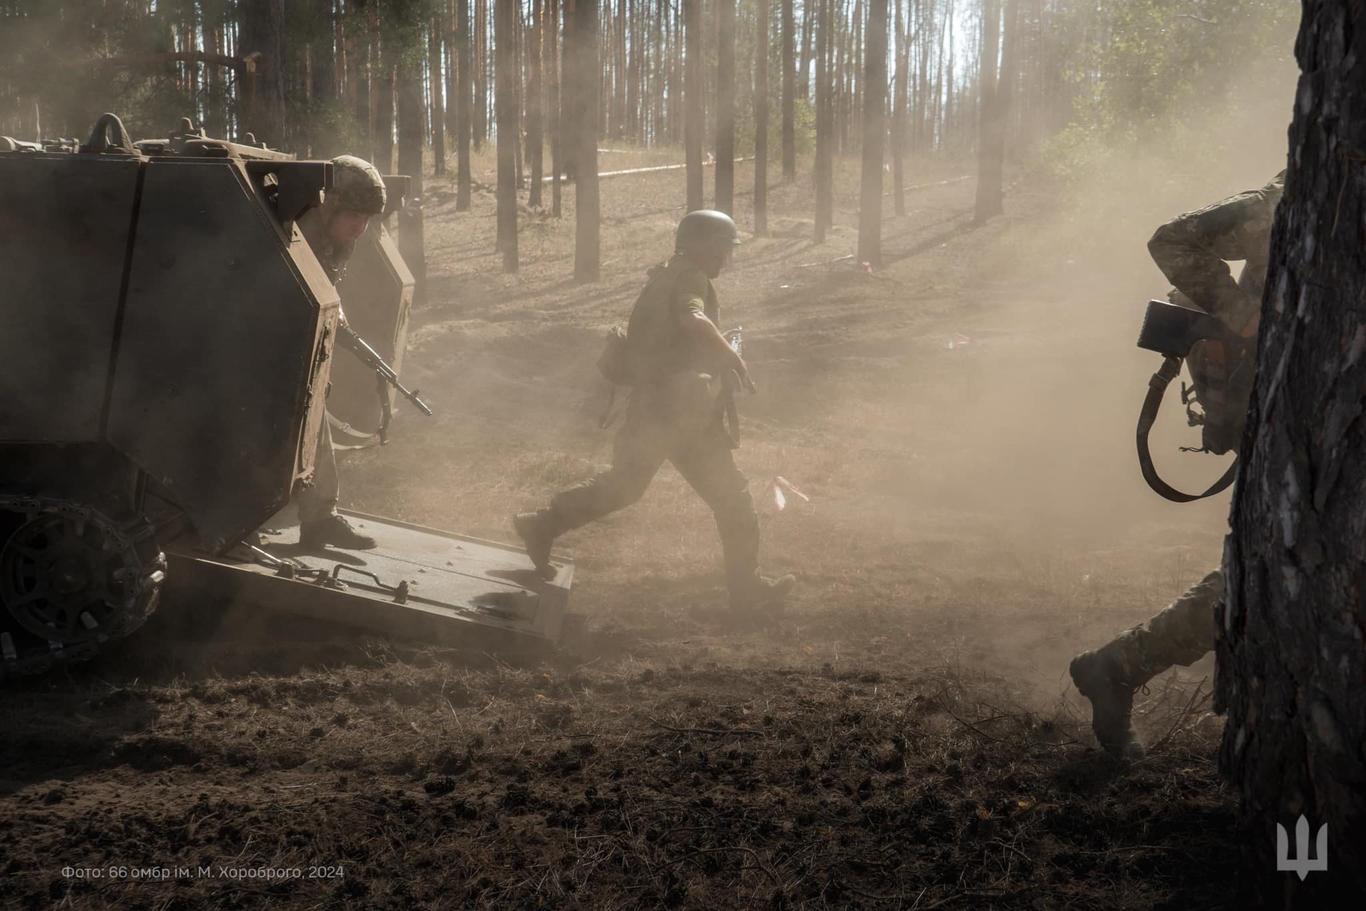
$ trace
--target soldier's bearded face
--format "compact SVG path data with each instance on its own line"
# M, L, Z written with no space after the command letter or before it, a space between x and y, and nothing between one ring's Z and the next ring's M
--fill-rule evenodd
M328 223L327 230L329 238L335 245L344 247L354 244L364 233L369 224L370 218L368 214L351 210L337 210Z

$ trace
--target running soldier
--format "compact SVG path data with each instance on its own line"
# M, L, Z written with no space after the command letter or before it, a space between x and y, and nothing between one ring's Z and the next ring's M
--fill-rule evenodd
M665 460L670 462L713 511L719 532L731 607L741 612L779 605L796 580L790 575L774 580L759 575L759 524L745 477L734 464L732 442L723 417L729 397L728 380L754 390L745 362L721 331L718 299L712 281L730 261L739 235L730 216L715 210L697 210L686 215L677 226L674 257L653 269L631 312L625 339L603 359L619 360L619 366L603 369L631 387L624 423L615 440L612 468L555 496L546 508L514 516L514 526L534 564L543 575L554 576L549 556L556 537L639 501Z

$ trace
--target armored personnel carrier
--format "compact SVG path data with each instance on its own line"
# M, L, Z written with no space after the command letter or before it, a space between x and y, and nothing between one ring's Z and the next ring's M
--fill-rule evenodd
M308 553L257 530L311 480L337 337L339 297L295 223L331 186L331 164L208 137L185 126L167 139L133 143L116 116L104 115L81 146L0 140L0 432L0 676L37 672L59 661L87 657L137 629L157 607L164 585L227 591L236 603L315 616L385 634L494 647L551 643L558 636L573 570L565 560L553 584L542 581L518 549L375 517L354 516L380 544L374 551ZM384 344L397 356L412 280L393 248L376 238L370 270L388 276L387 305L375 319L390 326Z

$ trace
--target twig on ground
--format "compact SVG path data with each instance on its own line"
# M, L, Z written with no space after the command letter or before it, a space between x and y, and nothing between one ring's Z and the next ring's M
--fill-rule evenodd
M763 736L763 731L745 728L722 729L702 728L681 728L668 725L650 716L648 720L657 727L676 733L724 736L732 735L743 736Z
M936 700L936 704L948 715L961 725L985 739L997 743L1006 743L1003 739L990 735L983 731L974 724L960 717L948 707L943 697L948 694L945 690ZM978 724L1000 719L1008 716L997 715L979 721Z
M1206 695L1203 691L1208 678L1201 679L1192 695L1176 718L1165 735L1152 745L1152 749L1160 748L1169 742L1179 731L1187 719L1192 714L1192 710L1197 702Z

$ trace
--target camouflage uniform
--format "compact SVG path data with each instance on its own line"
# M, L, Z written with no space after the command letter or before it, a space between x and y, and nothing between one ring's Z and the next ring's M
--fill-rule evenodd
M1258 313L1266 278L1272 222L1283 191L1284 171L1261 189L1238 194L1199 210L1183 214L1159 228L1147 245L1155 262L1174 286L1173 297L1217 315L1233 330L1241 332ZM1191 665L1214 648L1216 610L1224 595L1223 573L1217 567L1152 619L1125 632L1102 648L1083 654L1073 661L1072 675L1082 693L1093 701L1095 733L1104 747L1117 754L1142 752L1128 724L1133 691L1170 667ZM1188 362L1200 392L1200 400L1213 421L1222 413L1240 421L1246 410L1249 388L1232 388L1219 380L1218 371L1203 365L1200 351L1194 348ZM1245 260L1241 276L1235 282L1227 262Z
M333 160L335 186L327 192L322 206L309 209L299 220L299 229L334 286L340 281L355 245L338 246L328 235L327 226L332 213L340 209L379 214L385 207L385 192L381 177L371 164L353 156L341 156ZM296 499L300 523L306 525L330 519L338 515L339 482L329 420L325 416L318 438L315 454L315 472L312 484L302 490Z
M541 532L552 538L639 501L665 460L671 463L713 511L721 539L727 582L733 600L742 599L762 583L758 574L759 526L745 476L737 469L718 405L720 368L698 342L684 334L680 325L698 311L719 326L719 308L715 289L705 274L682 256L675 256L665 265L656 267L633 309L628 328L628 361L634 383L622 427L615 438L612 468L555 496L549 507L537 514Z

